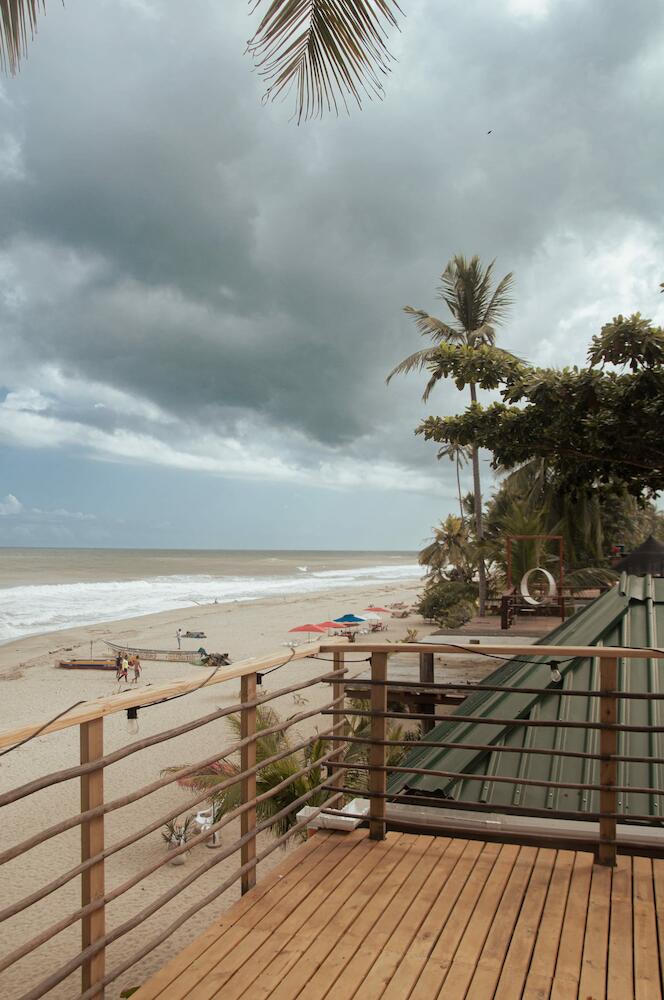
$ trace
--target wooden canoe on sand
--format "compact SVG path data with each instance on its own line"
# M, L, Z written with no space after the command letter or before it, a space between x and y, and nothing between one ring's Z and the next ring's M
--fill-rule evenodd
M184 662L200 664L205 651L168 650L148 649L133 647L104 640L105 644L109 646L115 652L125 653L129 656L138 655L141 660L152 660L172 662Z
M87 659L80 659L60 660L57 666L64 669L106 670L113 672L116 668L114 659L102 658Z

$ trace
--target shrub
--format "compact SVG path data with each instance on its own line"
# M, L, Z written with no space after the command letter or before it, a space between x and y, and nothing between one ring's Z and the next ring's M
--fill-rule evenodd
M426 588L418 604L418 612L426 619L431 619L443 627L450 628L457 628L470 619L475 612L477 593L477 588L474 584L457 581L444 581L433 584Z

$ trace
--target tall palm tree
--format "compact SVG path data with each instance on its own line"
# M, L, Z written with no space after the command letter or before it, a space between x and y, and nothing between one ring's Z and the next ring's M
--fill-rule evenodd
M360 105L364 97L383 96L382 78L389 72L391 59L386 42L387 31L397 26L398 0L256 0L250 5L254 14L261 6L264 12L253 37L248 43L247 50L253 57L259 74L267 84L266 98L272 101L291 88L295 91L297 120L321 116L325 110L338 112L340 104L347 110L348 99ZM36 30L38 12L45 9L45 0L0 0L0 64L14 74L27 51L28 45Z
M495 329L505 318L512 301L510 294L513 277L511 272L506 275L492 288L495 259L485 268L476 254L469 261L462 255L454 255L442 273L438 296L447 306L452 316L452 323L447 323L421 310L406 305L404 311L413 317L418 331L432 340L432 346L411 354L392 370L387 379L388 383L394 375L404 374L429 368L431 373L422 397L425 402L440 377L435 367L437 346L445 342L475 348L495 344L496 334ZM473 482L475 533L481 550L483 535L482 500L478 448L473 446L471 450ZM484 559L480 557L478 565L479 599L479 614L484 615L486 600L486 571ZM469 386L471 402L477 402L476 384L471 382Z
M471 457L471 450L466 446L454 443L448 443L439 450L438 455L438 459L447 458L455 463L456 470L457 488L458 499L462 524L465 524L465 513L463 503L463 498L460 479L460 470L468 461Z

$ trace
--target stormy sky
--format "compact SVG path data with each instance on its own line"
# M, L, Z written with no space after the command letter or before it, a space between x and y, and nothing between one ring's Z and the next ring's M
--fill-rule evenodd
M426 408L420 401L423 380L416 375L384 385L391 367L423 343L402 308L407 303L445 316L435 292L441 270L454 252L496 259L496 273L515 272L515 305L500 333L500 343L539 364L581 363L591 336L615 313L638 311L664 322L664 184L664 6L655 0L406 0L385 99L344 116L295 125L292 102L263 105L262 85L243 50L254 25L242 0L133 0L51 0L19 76L0 80L0 544L197 547L416 548L435 522L455 507L455 469L412 433L422 415L456 412L466 401L452 386L439 386Z

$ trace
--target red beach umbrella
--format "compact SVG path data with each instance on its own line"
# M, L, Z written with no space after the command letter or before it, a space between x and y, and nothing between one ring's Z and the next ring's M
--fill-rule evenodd
M327 630L319 625L309 623L289 629L289 632L298 632L315 633L324 634Z
M339 622L329 621L325 621L318 624L321 629L327 629L325 630L334 629L339 629L340 627Z
M362 610L369 612L382 613L389 613L389 610L382 607L370 606Z

